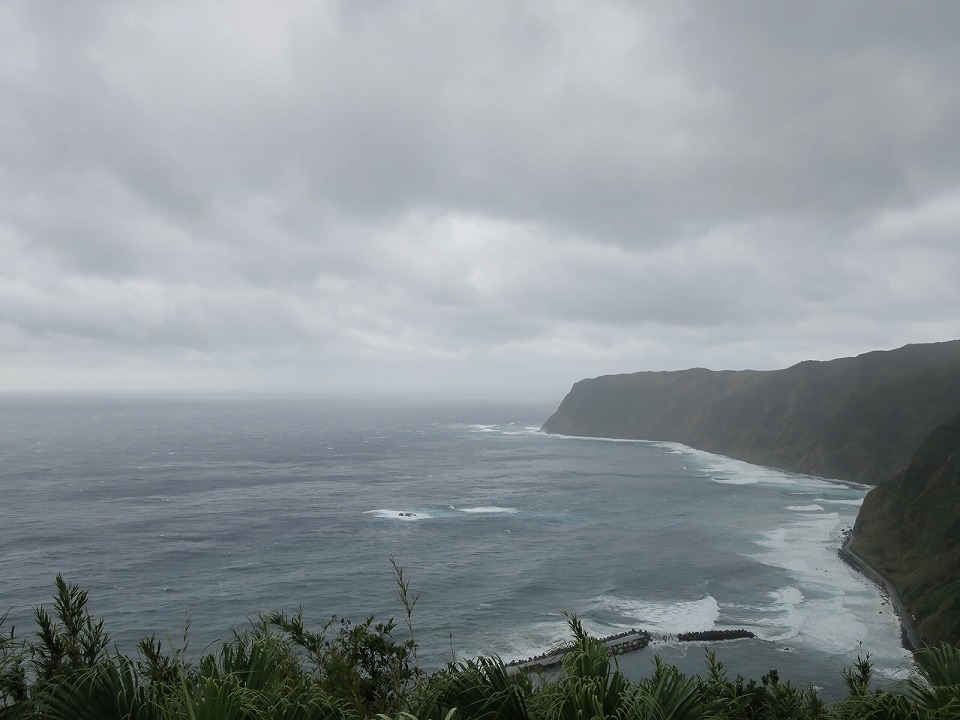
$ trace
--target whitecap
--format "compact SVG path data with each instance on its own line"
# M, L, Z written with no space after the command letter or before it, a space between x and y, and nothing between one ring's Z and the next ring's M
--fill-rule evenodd
M152 495L148 496L144 496L140 498L141 502L146 503L158 503L156 502L167 503L172 502L172 499L170 497L163 495Z
M719 484L736 485L751 485L758 484L759 480L750 478L736 477L716 477L711 475L709 476L712 481Z
M460 512L470 514L515 514L519 511L515 508L510 507L488 506L480 506L482 507L466 508L453 508Z
M498 635L491 639L496 643L497 649L482 649L474 654L488 654L492 652L498 652L505 660L522 659L535 656L569 641L571 636L567 623L557 620L539 621Z
M868 629L850 609L842 591L830 597L812 598L806 596L792 585L767 594L771 601L768 618L757 622L759 628L768 628L769 632L765 633L761 630L760 635L772 641L792 640L806 644L812 644L822 651L838 655L847 652L868 636Z
M804 599L803 593L797 588L789 586L767 593L770 598L780 605L788 609L796 608Z
M815 514L808 512L798 516L796 520L783 527L760 533L753 543L767 551L760 553L747 553L746 556L765 565L803 574L810 573L810 580L818 580L827 567L844 568L843 564L836 562L835 536L841 523L839 514L823 512Z
M829 488L846 487L837 481L806 475L787 472L768 467L752 464L725 456L694 449L688 449L686 454L715 482L722 484L741 485L756 484L800 486L806 488Z
M876 616L880 599L869 583L837 558L836 549L841 537L840 527L849 520L848 511L836 512L813 511L811 506L796 506L804 509L784 526L761 534L753 541L759 551L746 556L760 563L788 571L793 584L768 594L768 603L757 608L756 614L748 613L760 636L767 640L780 641L789 639L794 644L816 647L819 651L834 654L849 654L861 641L888 644L886 636L895 637L898 631L895 617L882 615L880 621L868 624L863 618Z
M803 620L800 608L805 599L803 593L795 587L789 586L767 593L770 603L767 607L757 608L759 616L754 619L754 625L758 628L760 636L768 640L779 641L796 638L800 631ZM770 630L765 633L763 629Z
M485 425L487 424L472 424L467 426L470 430L477 432L494 432L500 429L502 426L495 424Z
M664 633L675 633L701 631L713 629L720 614L720 607L718 601L711 594L696 600L680 600L664 602L633 598L625 598L613 595L603 595L592 599L593 610L600 609L610 611L623 617L625 626L640 628L653 632Z
M688 446L678 443L661 441L657 441L652 443L657 448L666 450L670 454L693 454L699 452Z
M786 528L778 528L773 530L760 533L760 539L753 541L759 546L776 550L781 550L786 548L787 544L786 540L787 532Z
M546 437L562 440L572 440L593 442L610 443L637 444L651 444L651 441L634 439L620 438L596 437L590 436L567 435L552 433L544 433Z
M813 504L811 505L794 505L788 506L784 509L790 510L796 512L801 512L805 513L810 512L821 512L825 510L821 505L817 504Z

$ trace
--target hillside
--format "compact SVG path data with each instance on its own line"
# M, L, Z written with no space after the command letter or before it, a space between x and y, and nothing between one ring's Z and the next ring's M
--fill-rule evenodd
M824 362L808 361L777 371L711 371L702 368L671 372L646 372L600 377L577 382L542 428L544 432L569 435L673 441L751 462L795 472L875 484L891 478L905 470L922 439L960 409L960 340L942 343L915 345Z
M934 643L944 640L960 646L960 413L928 435L905 471L867 494L855 525L853 549L890 580L917 621L917 629L923 642Z

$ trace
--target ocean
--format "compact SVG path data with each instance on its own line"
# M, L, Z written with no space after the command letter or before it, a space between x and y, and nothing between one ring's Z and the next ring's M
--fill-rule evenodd
M389 560L394 557L420 597L412 619L426 668L481 654L497 654L507 660L535 655L569 636L563 611L577 614L590 632L603 636L634 627L665 636L699 629L747 628L759 637L713 645L731 674L757 678L772 667L797 684L814 683L829 700L843 693L842 670L869 652L881 683L907 677L911 657L901 646L897 619L877 588L840 561L836 552L869 487L782 472L664 442L585 439L545 435L538 429L554 408L545 404L418 403L394 401L8 398L0 400L0 612L21 632L31 631L32 607L51 604L56 573L89 591L91 612L103 618L119 650L131 653L138 638L152 633L177 645L189 623L189 654L196 656L262 611L303 609L317 627L333 614L351 619L402 617ZM631 678L650 672L655 654L691 673L704 673L704 646L666 639L618 661Z

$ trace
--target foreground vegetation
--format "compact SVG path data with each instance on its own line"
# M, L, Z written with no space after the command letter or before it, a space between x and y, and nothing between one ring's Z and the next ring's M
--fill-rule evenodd
M771 671L759 680L729 679L721 663L708 652L704 676L687 676L656 658L653 675L636 683L623 676L601 642L586 635L575 616L568 620L574 640L559 672L550 678L510 673L498 657L452 663L428 676L418 664L412 618L415 601L401 570L395 565L399 597L406 614L405 638L397 639L395 622L378 623L371 617L357 624L333 617L312 631L301 613L260 615L259 619L195 662L188 660L183 648L165 648L154 635L139 642L136 659L113 651L102 620L94 620L87 607L87 593L57 577L53 615L37 607L33 634L22 638L11 628L0 637L0 718L177 720L249 719L304 720L372 718L413 720L627 718L667 720L865 718L954 720L960 717L960 649L946 645L916 654L918 676L896 691L870 689L871 665L866 658L844 673L848 695L829 709L813 688L797 688Z

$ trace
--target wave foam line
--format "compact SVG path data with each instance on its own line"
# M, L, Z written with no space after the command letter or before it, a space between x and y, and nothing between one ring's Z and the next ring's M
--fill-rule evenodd
M697 600L662 602L624 598L612 595L603 595L593 599L595 609L603 609L614 612L624 618L626 627L634 627L658 633L674 634L715 629L716 623L720 615L720 607L717 599L710 595Z
M516 508L495 506L479 506L481 507L467 508L453 508L460 512L470 514L515 514L519 512Z

